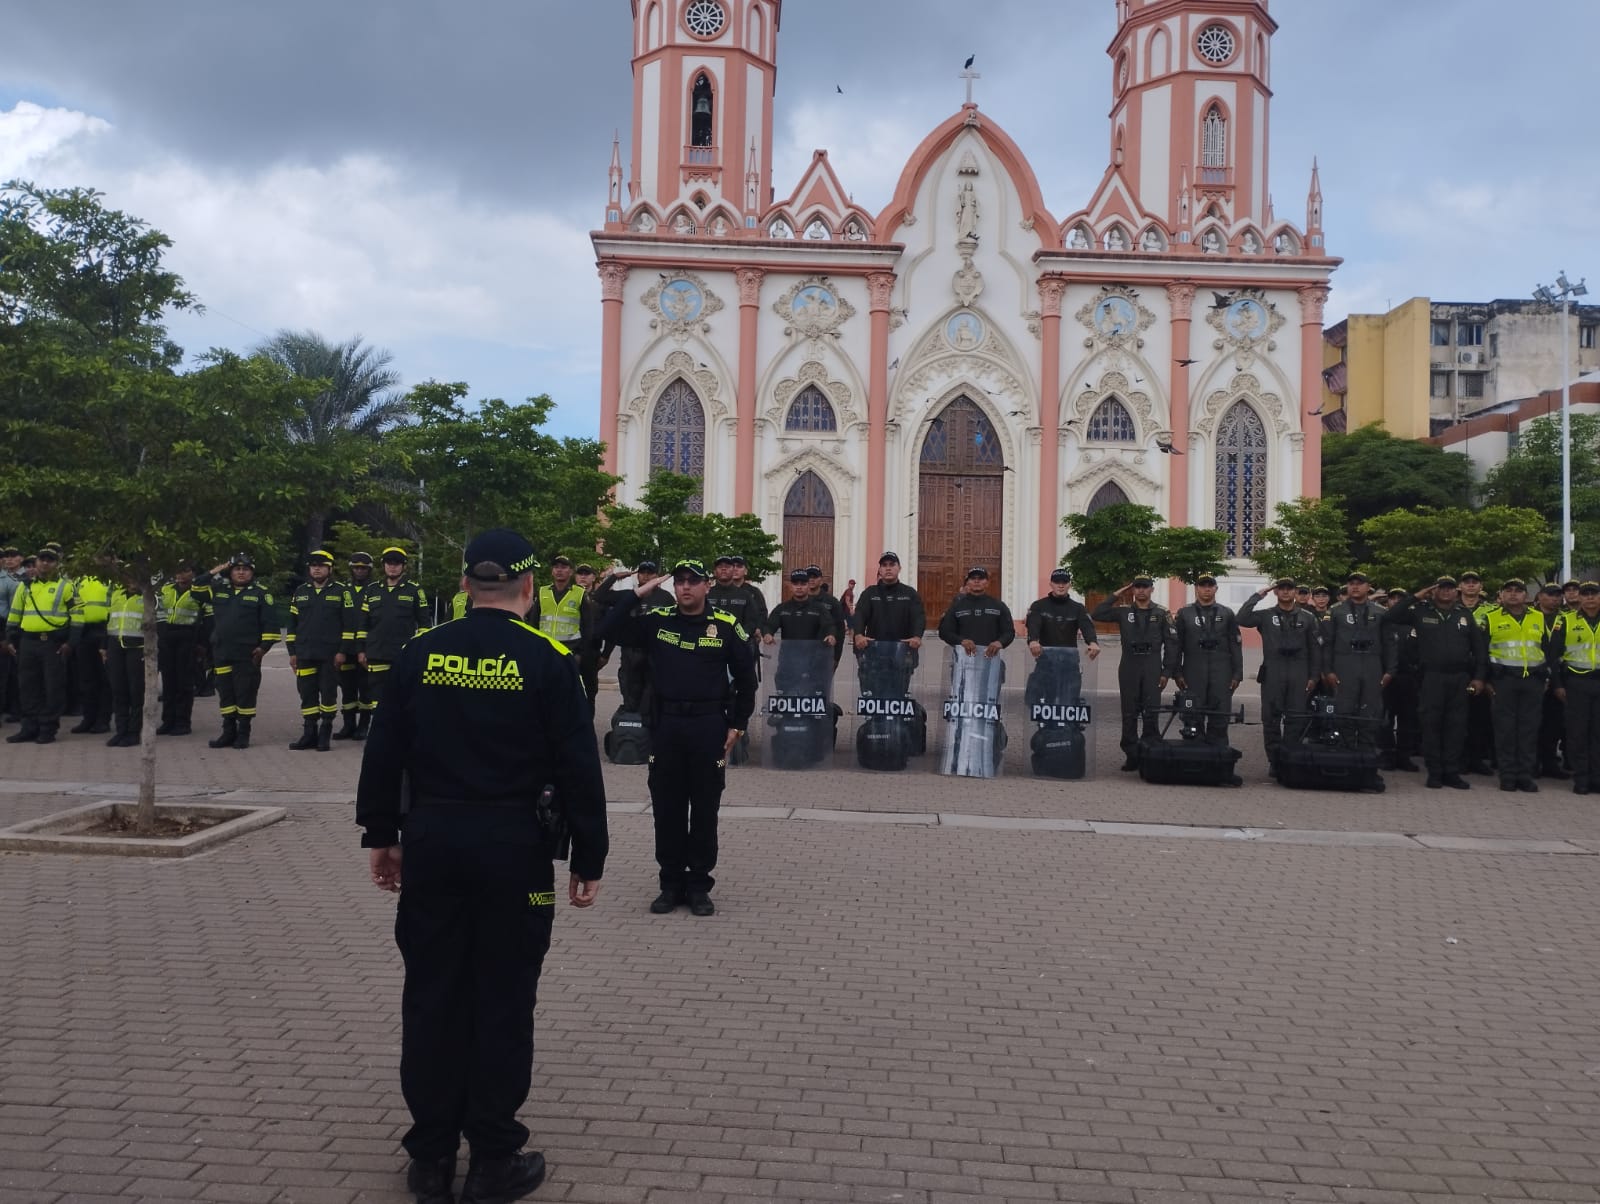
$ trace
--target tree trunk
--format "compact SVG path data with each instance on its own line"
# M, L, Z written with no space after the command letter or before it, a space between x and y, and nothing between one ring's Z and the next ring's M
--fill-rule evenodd
M160 722L158 668L157 598L155 588L146 575L143 579L143 629L144 695L140 702L142 711L139 791L135 819L135 828L138 835L154 834L156 817L156 729Z
M324 540L327 515L323 513L317 513L310 516L307 521L306 530L307 553L321 549Z

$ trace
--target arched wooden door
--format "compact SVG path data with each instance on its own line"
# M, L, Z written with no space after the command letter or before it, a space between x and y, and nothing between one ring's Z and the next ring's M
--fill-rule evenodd
M968 568L980 565L989 570L991 595L1000 596L1002 587L1004 455L991 421L973 401L963 395L950 403L932 423L921 450L919 469L917 582L932 624L962 587Z
M789 492L784 506L783 561L786 569L803 568L815 563L823 569L824 580L832 583L835 525L835 506L830 490L815 472L807 470L796 479Z

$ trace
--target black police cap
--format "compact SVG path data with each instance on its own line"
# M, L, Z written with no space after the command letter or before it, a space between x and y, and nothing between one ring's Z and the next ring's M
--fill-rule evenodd
M892 551L885 551L880 557L878 563L881 565L887 563L891 563L900 564L900 559L896 553Z
M819 579L823 576L823 572L820 566L815 564L811 564L806 567L807 576L811 578Z
M1050 581L1053 583L1070 583L1072 580L1072 574L1070 570L1063 568L1055 568L1050 575Z
M1510 578L1502 583L1501 589L1514 589L1526 591L1526 584L1524 580L1520 578Z
M1196 578L1196 586L1213 586L1217 585L1217 578L1211 574L1203 574Z
M1353 583L1369 583L1369 578L1363 573L1357 571L1350 573L1346 580L1346 584Z
M649 572L654 573L659 571L659 567L657 562L651 559L646 559L638 562L636 569L637 572Z
M714 562L714 567L719 567L725 565L732 566L736 564L736 559L731 555L725 554L717 557Z
M1153 578L1147 574L1141 574L1134 577L1131 584L1136 587L1153 587L1154 583Z
M1289 577L1280 577L1274 582L1274 589L1298 588L1299 584L1296 579Z
M334 558L331 553L320 549L310 553L307 559L309 565L321 565L330 566L334 563Z
M531 544L517 532L506 528L494 528L481 533L470 541L464 553L463 574L470 579L484 582L507 581L525 574L539 566ZM473 567L482 564L496 566L502 571L474 574Z
M809 575L805 569L795 569L790 572L789 579L792 583L801 584L809 581Z
M675 579L680 576L696 579L705 579L709 576L703 563L696 559L679 560L673 567L672 575Z
M564 565L571 568L572 564L569 558L564 555L558 555L551 560L551 566Z
M976 578L987 579L989 575L987 569L982 566L974 566L968 570L966 577L967 581Z

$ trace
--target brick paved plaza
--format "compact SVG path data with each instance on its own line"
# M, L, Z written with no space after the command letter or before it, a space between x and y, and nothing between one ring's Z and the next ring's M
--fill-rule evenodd
M1415 775L1390 774L1385 796L1286 793L1265 784L1257 728L1243 730L1245 789L1213 792L1151 787L1118 772L1111 724L1101 724L1097 780L1075 784L737 769L730 780L716 918L647 915L655 885L643 769L608 767L614 848L599 906L585 914L562 907L541 993L534 1092L524 1115L552 1167L536 1201L1077 1201L1116 1204L1443 1204L1600 1198L1600 808L1550 782L1538 796L1423 790ZM209 751L210 711L192 738L163 742L163 796L222 795L285 805L287 820L186 862L0 853L0 1201L185 1199L295 1204L405 1201L398 1138L407 1120L397 1086L399 959L392 942L393 901L369 886L350 806L359 752L289 753L298 719L282 657L269 662L255 749ZM132 789L136 754L69 736L53 747L0 747L0 826Z

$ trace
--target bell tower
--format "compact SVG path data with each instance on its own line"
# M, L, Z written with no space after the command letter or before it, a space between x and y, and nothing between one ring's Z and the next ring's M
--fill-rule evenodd
M1247 220L1265 228L1268 223L1268 137L1270 100L1270 41L1278 26L1269 14L1267 0L1116 0L1118 29L1108 51L1113 62L1112 157L1142 208L1181 232L1214 219L1225 229ZM1188 197L1182 197L1185 174L1188 178Z
M777 38L783 0L631 0L634 19L634 121L631 169L626 208L647 200L669 224L685 215L696 225L716 211L734 215L741 226L754 227L755 213L770 201Z

